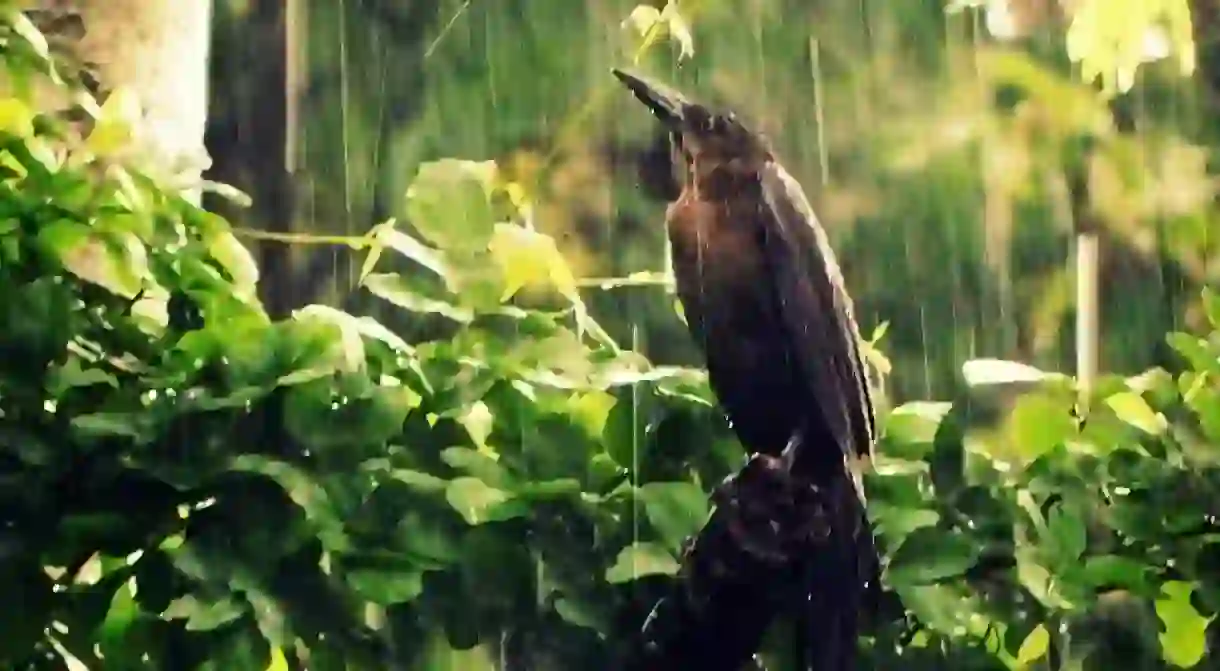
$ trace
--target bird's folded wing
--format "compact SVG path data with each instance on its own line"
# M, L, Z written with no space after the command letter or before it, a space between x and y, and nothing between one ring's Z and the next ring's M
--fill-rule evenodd
M761 183L765 202L774 218L774 225L766 227L763 244L765 258L771 269L778 306L800 365L819 402L819 408L832 434L849 459L871 457L875 428L874 410L858 342L858 329L852 313L852 306L832 250L799 184L776 163L769 161L761 172Z

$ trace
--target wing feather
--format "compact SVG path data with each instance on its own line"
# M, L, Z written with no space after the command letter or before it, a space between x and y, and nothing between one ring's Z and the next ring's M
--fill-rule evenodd
M858 343L858 327L853 314L853 307L832 249L799 184L776 162L767 162L760 174L764 200L776 225L764 232L764 256L773 274L781 318L791 340L798 361L818 401L819 409L832 435L849 458L871 458L875 433L875 415L869 385Z

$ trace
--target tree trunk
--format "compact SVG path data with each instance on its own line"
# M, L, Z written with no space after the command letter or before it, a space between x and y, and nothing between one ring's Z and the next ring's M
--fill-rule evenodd
M140 113L134 128L140 167L186 189L187 196L198 201L200 175L209 163L203 142L207 111L207 79L212 0L35 0L27 11L52 44L67 51L69 57L83 65L94 82L99 103L119 87L131 93ZM56 106L60 102L50 98L39 101L40 106Z

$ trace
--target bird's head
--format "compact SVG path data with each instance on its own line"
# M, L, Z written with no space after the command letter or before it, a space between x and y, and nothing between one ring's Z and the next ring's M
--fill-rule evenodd
M683 161L696 178L716 172L734 174L755 174L765 161L771 160L771 153L764 139L744 125L733 112L716 112L704 105L689 101L683 94L663 85L615 68L614 73L632 92L669 130Z

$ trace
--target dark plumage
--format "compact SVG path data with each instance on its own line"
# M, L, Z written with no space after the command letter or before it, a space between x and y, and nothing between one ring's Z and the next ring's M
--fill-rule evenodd
M811 590L827 603L810 607L842 611L842 616L821 623L811 635L819 669L854 669L856 617L864 582L875 579L875 551L865 515L858 460L871 458L875 433L874 411L858 343L858 329L835 257L801 187L776 160L764 141L731 113L716 113L672 90L618 69L614 73L668 127L674 140L675 161L686 168L683 192L669 207L666 216L678 292L690 330L705 353L711 386L742 443L749 451L790 458L794 475L807 478L828 494L834 543L809 566L812 580L828 579L840 584Z

